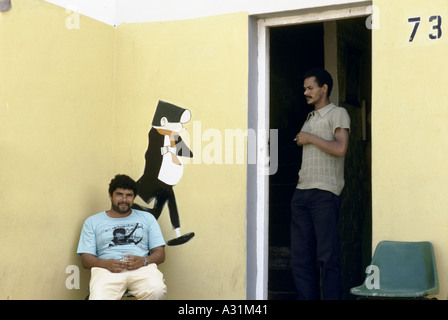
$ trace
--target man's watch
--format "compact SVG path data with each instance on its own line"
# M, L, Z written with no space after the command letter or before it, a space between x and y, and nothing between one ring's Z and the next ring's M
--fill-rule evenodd
M147 266L149 263L146 258L145 256L144 258L144 266Z

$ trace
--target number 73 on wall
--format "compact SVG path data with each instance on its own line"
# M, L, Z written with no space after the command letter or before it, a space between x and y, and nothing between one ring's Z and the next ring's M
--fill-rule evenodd
M434 15L429 18L429 23L430 23L432 27L432 31L428 35L431 40L436 40L441 38L442 36L442 17L439 15ZM421 21L421 17L411 17L413 18L408 18L408 23L413 23L414 25L409 40L409 42L413 42L415 36L419 27Z

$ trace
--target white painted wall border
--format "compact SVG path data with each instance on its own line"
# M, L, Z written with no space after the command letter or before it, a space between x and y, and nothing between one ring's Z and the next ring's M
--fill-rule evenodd
M162 0L50 0L44 0L46 1L87 16L110 25L117 26L122 23L134 23L191 19L240 12L246 12L250 15L258 15L266 13L283 12L299 9L310 8L369 1L367 0L279 0L274 1L269 0Z
M269 69L269 62L270 58L269 51L269 28L274 27L319 22L367 16L372 14L372 7L371 2L365 2L363 3L355 3L349 6L345 4L340 6L322 7L304 10L294 15L286 14L282 16L277 13L275 17L269 18L269 16L258 18L257 25L257 86L256 84L257 92L256 96L258 109L255 114L258 132L257 137L257 180L255 184L257 189L256 196L256 245L255 249L256 265L254 269L256 273L255 282L251 288L248 284L247 295L248 299L265 300L268 298L268 270L269 240L268 236L269 230L269 177L266 173L265 160L269 155L269 136L262 133L269 132L269 95L270 89L269 82L270 78Z

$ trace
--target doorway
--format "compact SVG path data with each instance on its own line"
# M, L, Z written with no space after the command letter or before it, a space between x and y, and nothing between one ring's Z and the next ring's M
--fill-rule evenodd
M312 107L308 106L303 96L303 86L302 75L311 67L323 67L333 75L334 86L330 100L337 105L346 108L351 118L350 144L345 162L345 185L342 195L342 203L339 222L342 261L343 299L352 299L349 289L362 283L366 266L370 263L371 253L371 193L370 148L371 64L371 32L365 25L366 17L270 27L269 35L269 128L278 130L278 171L268 178L269 200L268 209L269 213L268 294L267 298L272 300L295 299L296 295L290 267L290 236L289 232L290 214L289 204L297 182L297 176L301 163L301 149L292 141L299 131Z

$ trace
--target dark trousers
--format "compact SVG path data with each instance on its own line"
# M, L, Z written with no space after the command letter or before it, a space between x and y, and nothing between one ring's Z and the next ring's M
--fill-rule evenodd
M150 212L157 220L161 214L165 204L168 204L169 213L171 222L173 229L180 228L180 222L178 210L174 192L173 187L164 183L160 181L148 183L142 183L141 179L137 181L137 185L138 195L148 204L154 200L154 204L153 208L146 208L134 203L133 208Z
M317 189L304 190L296 189L291 201L291 267L299 299L316 300L320 299L319 279L321 282L322 298L327 300L341 300L341 276L339 239L337 227L341 197L330 192Z

